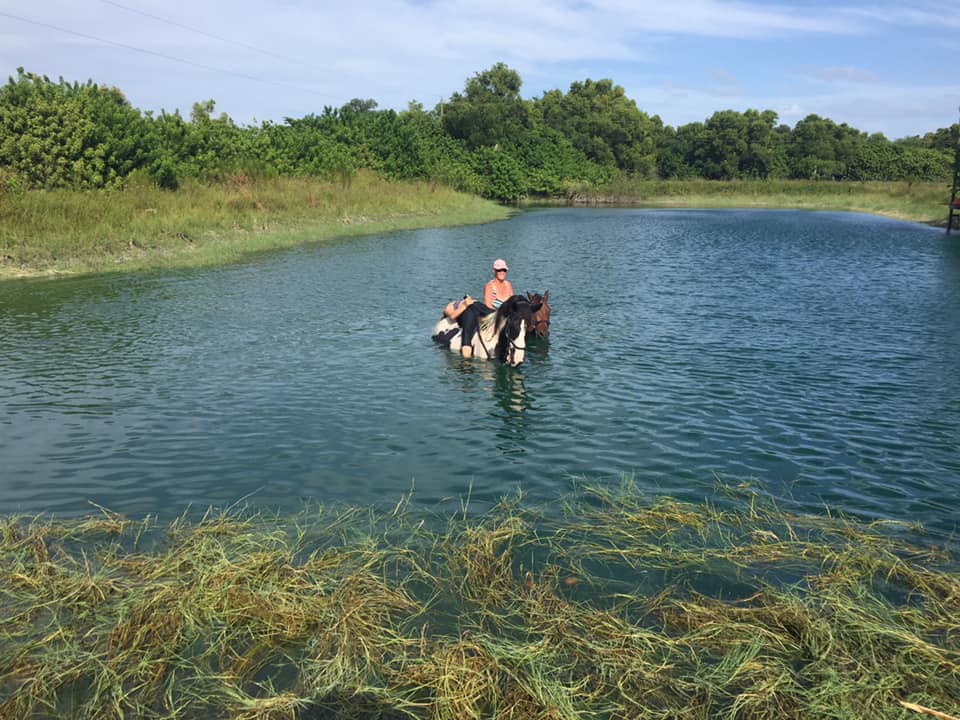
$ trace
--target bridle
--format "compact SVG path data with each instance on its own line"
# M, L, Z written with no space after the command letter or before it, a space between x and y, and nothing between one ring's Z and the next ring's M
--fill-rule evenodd
M540 303L537 311L533 313L531 320L530 332L534 333L537 337L544 338L548 337L550 324L549 315L549 307L546 303L545 297L539 294L533 295L528 294L528 298L531 303L538 302ZM538 314L544 311L546 310L545 317L537 318Z
M533 321L531 330L539 337L547 337L549 332L550 323L549 319L541 319Z
M508 317L503 318L502 324L494 322L494 336L496 340L495 352L497 352L497 358L515 367L514 359L519 351L525 353L526 347L526 330L527 320L521 316L520 318ZM485 354L489 358L493 358L494 354L490 352L483 337L482 328L478 328L476 335ZM510 336L510 326L515 318L518 323L518 331L515 337ZM498 355L502 347L503 353L502 358Z
M517 336L515 338L511 338L506 330L507 350L505 354L505 361L512 366L515 366L514 359L518 350L525 352L526 348L525 339L526 334L524 325L526 321L521 318ZM517 344L522 338L523 344Z

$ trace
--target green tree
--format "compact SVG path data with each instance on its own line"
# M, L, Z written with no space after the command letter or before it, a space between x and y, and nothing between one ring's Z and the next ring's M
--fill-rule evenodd
M572 83L566 96L557 90L546 92L534 105L537 115L546 126L559 132L590 160L600 165L612 166L624 171L644 177L654 176L657 165L657 140L663 125L658 116L651 117L639 110L635 102L626 96L624 89L608 78L597 81L587 80Z
M249 168L252 159L251 144L253 134L251 130L238 127L228 115L222 112L218 118L212 118L216 102L212 99L194 104L191 113L191 120L186 129L185 141L180 146L179 164L188 174L199 177L217 178L225 173L230 173Z
M786 146L784 134L777 132L777 113L771 110L760 111L748 109L744 114L746 148L739 161L738 177L759 179L778 178L785 177L787 173Z
M669 126L664 128L658 136L657 165L657 170L659 177L667 179L690 179L698 176L699 171L697 166L696 153L697 145L703 133L703 123L696 122L681 126L675 130Z
M96 188L116 184L122 176L147 161L143 147L138 144L143 135L142 116L132 108L119 90L97 86L89 81L85 84L50 81L47 77L24 72L23 68L18 68L18 75L0 89L0 165L23 178L28 186L42 188L74 187L79 188Z
M732 110L716 112L705 122L704 127L696 146L695 155L700 176L709 179L731 180L739 177L741 158L746 154L748 147L747 141L746 122L741 114Z
M512 201L521 197L525 192L525 186L522 166L515 158L501 148L491 147L483 147L472 153L471 160L475 171L483 183L481 192L483 196L493 199L505 201Z
M525 134L512 150L523 169L525 194L532 194L544 196L555 196L564 195L569 184L586 182L595 184L606 181L611 177L612 169L599 166L589 160L566 138L556 130L546 127L541 127Z
M463 141L469 150L507 144L516 141L530 126L527 107L520 97L521 78L517 72L500 62L485 71L477 73L465 83L464 93L454 93L449 102L438 108L444 128L452 137Z
M845 168L842 160L838 158L838 142L839 128L833 121L811 114L797 123L791 135L787 150L790 177L802 179L841 179L845 173Z

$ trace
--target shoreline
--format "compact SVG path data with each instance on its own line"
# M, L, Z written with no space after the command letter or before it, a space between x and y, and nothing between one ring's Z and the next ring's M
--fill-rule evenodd
M111 192L87 191L34 192L7 198L0 208L0 280L45 279L120 272L145 272L226 265L261 253L335 239L395 231L477 224L506 219L517 212L538 207L622 207L627 208L799 210L865 213L945 229L948 206L938 201L947 191L938 183L823 183L796 181L639 181L600 191L571 189L564 198L528 198L509 206L426 182L392 183L363 172L347 185L304 178L245 179L228 185L192 185L173 193L146 186Z
M226 265L263 253L349 237L408 230L479 224L507 219L517 211L493 202L428 183L390 183L363 172L348 185L302 178L248 179L238 185L194 185L172 193L151 187L112 191L67 191L26 193L0 205L0 280L47 279L127 272L147 272Z
M81 258L65 267L10 267L0 262L0 281L18 279L50 279L130 272L144 272L217 266L248 259L259 254L288 249L334 240L392 232L488 223L508 219L513 213L482 215L474 218L440 212L435 214L348 219L322 219L315 222L270 230L249 232L242 229L223 234L212 234L204 248L188 247L182 252L174 252L132 245L124 255L111 257L107 265L99 259L95 267L86 266ZM218 256L208 260L208 256L214 254Z
M643 199L616 198L612 199L543 200L525 201L518 204L521 209L570 207L587 209L592 208L676 209L691 210L803 210L813 212L846 212L870 215L946 229L946 220L922 219L893 210L875 210L853 207L820 206L812 203L802 203L786 204L762 202L742 203L706 202L696 204L685 201L676 201L664 199Z
M789 180L767 181L719 181L691 180L687 181L630 181L598 191L572 190L565 198L532 200L520 206L626 207L684 209L755 209L853 212L874 215L946 229L949 206L949 187L939 183L883 182L826 182Z

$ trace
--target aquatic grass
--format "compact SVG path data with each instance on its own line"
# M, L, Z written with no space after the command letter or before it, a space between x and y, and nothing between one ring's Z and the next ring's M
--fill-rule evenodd
M0 522L0 717L27 718L430 718L744 718L904 718L929 710L956 717L960 708L960 581L951 545L925 537L920 527L791 512L755 486L713 488L702 504L646 495L628 482L618 487L581 487L550 508L528 505L519 494L478 515L439 515L405 497L391 510L313 507L291 517L232 508L160 525L155 519L131 520L105 510L76 520L12 516Z

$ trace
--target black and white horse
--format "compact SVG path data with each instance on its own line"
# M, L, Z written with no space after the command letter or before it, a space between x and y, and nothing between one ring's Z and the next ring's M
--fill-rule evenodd
M478 358L489 359L493 358L515 367L521 364L525 359L527 329L531 327L533 315L539 307L532 306L528 299L521 295L514 295L505 301L495 312L481 318L478 330L472 340L473 355ZM436 324L432 333L432 339L459 354L461 347L461 329L456 322L444 316Z

